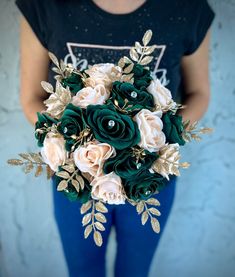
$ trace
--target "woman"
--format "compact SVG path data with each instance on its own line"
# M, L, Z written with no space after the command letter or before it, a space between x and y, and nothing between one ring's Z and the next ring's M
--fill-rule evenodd
M53 75L48 57L48 50L54 53L57 57L73 64L79 68L83 68L90 64L105 62L116 62L121 56L128 54L128 46L133 46L135 41L140 41L145 31L151 29L154 35L151 43L159 45L154 53L156 57L150 66L153 73L165 85L170 89L174 99L181 97L187 108L180 111L184 120L196 121L200 119L207 109L210 96L208 69L208 53L210 32L209 28L214 18L214 14L206 0L167 0L163 1L151 0L67 0L15 0L23 15L21 21L21 92L20 97L23 110L29 121L33 124L37 121L36 112L46 109L43 102L48 96L42 89L40 85L41 79L54 83ZM129 205L112 206L108 205L109 212L107 218L106 231L102 233L104 242L101 248L96 247L91 237L84 241L79 204L70 202L53 187L54 212L66 259L70 276L105 276L105 251L111 226L115 225L117 242L117 253L115 267L115 276L127 276L144 277L148 275L152 259L173 204L176 178L172 178L167 187L156 196L161 203L159 220L161 227L161 235L156 235L152 230L150 224L143 227L134 208ZM180 87L184 93L180 93Z

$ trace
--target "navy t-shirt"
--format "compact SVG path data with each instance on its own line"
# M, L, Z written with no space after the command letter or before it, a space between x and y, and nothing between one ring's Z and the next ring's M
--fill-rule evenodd
M174 99L176 99L179 89L181 81L180 63L182 56L191 54L197 50L206 34L214 18L215 14L206 0L148 0L133 12L125 14L114 14L107 12L100 8L91 0L16 0L16 4L30 25L32 29L43 46L58 57L80 69L87 67L88 64L107 62L115 63L124 55L128 55L130 47L134 45L135 41L141 41L142 37L146 30L151 29L153 32L153 37L150 44L156 44L157 47L154 53L154 58L150 66L154 76L158 77L171 91ZM54 74L50 69L48 79L50 82L54 83Z

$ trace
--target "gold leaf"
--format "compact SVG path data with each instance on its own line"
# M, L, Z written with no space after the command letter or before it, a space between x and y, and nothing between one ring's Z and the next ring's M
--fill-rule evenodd
M152 217L151 218L151 222L152 228L154 232L159 233L160 231L160 226L159 222L156 218Z
M176 166L172 166L172 172L175 174L173 175L180 176L180 173L177 167Z
M87 213L84 217L83 215L82 224L83 226L87 225L91 220L91 213Z
M8 164L13 165L23 165L24 163L22 160L18 159L8 159L7 162Z
M138 203L136 207L137 213L139 214L143 212L144 208L144 203L145 202L142 201L138 202Z
M131 64L127 66L124 70L125 75L126 74L129 74L133 69L134 65L132 62Z
M98 230L103 231L105 230L105 228L103 224L97 221L96 223L95 221L95 225Z
M70 165L66 165L62 166L62 168L70 173L73 173L75 169L73 165L72 164Z
M160 206L160 202L156 199L154 198L150 198L145 202L148 204L156 206Z
M137 53L142 54L142 47L140 43L139 42L135 42L135 48L137 52Z
M57 57L52 53L50 51L48 54L53 63L59 68L60 67L59 64Z
M180 164L181 167L185 169L188 169L186 168L190 167L190 163L186 162L184 162Z
M49 165L47 165L46 168L47 175L47 179L49 179L54 175L54 171L51 169Z
M78 193L79 193L80 189L78 181L77 181L73 179L72 180L71 182L72 184L75 188Z
M35 162L41 164L45 162L43 161L41 155L38 153L29 153L31 157Z
M95 216L96 220L101 221L99 222L106 223L107 222L106 217L101 213L95 213Z
M130 199L128 199L128 201L132 206L136 206L137 204L138 203Z
M132 61L126 56L123 57L125 63L132 63Z
M99 231L95 231L93 235L94 240L97 246L101 246L103 242L101 233Z
M143 37L142 41L144 46L148 45L148 44L150 41L152 37L152 31L151 30L147 30Z
M90 225L87 225L84 231L84 235L85 239L89 236L92 230L92 224L88 224Z
M118 63L118 66L122 68L126 65L125 64L124 58L121 58Z
M147 48L144 53L145 55L149 55L153 53L157 46L155 45L148 47Z
M145 225L149 217L148 212L146 211L144 211L141 216L141 219L142 225Z
M60 172L56 172L56 175L64 179L66 179L70 178L70 176L68 172L64 171L58 171Z
M53 71L58 74L61 74L61 70L59 68L55 67L53 67L52 70ZM59 77L60 77L60 76L59 75Z
M87 212L91 207L92 205L92 201L89 201L83 204L82 205L80 209L81 214L83 214Z
M208 134L213 132L213 128L211 128L205 127L201 129L200 132L200 133L204 134Z
M148 64L153 60L153 56L147 56L143 58L139 63L139 64L143 65L147 65Z
M65 180L63 180L58 184L57 189L57 191L62 191L67 188L68 184Z
M26 160L31 162L32 161L30 155L26 153L22 153L18 154L19 156Z
M137 62L139 58L139 56L133 47L132 49L131 47L130 52L130 56L132 60Z
M101 202L100 201L96 203L95 206L96 210L103 213L107 213L108 211L107 207Z
M50 83L45 81L41 81L41 85L44 90L49 93L53 93L54 91L53 87Z
M26 165L24 169L24 171L27 175L30 171L31 173L31 171L33 168L34 167L32 163L31 162L27 164Z
M160 211L155 208L150 208L149 211L153 214L157 216L160 216L161 215Z
M35 173L35 177L36 177L40 176L43 171L43 167L40 165L38 165Z
M80 175L76 175L76 178L79 183L82 190L84 189L85 184L84 180Z

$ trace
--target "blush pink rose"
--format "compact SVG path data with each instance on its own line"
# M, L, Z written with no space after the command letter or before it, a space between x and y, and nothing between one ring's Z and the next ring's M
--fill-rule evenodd
M109 98L110 94L110 92L106 90L106 88L101 84L97 85L94 88L90 87L86 87L80 90L72 99L72 104L76 106L78 106L82 108L86 108L89 105L96 105L100 104L100 105L104 104L107 99Z
M141 138L141 142L140 140L139 146L149 151L150 152L155 152L159 151L159 149L165 145L165 141L166 141L165 135L162 131L163 126L162 119L161 121L162 112L157 111L155 112L150 112L152 111L145 109L143 109L135 115L134 118L138 126L140 132Z
M120 177L113 172L109 173L109 174L96 177L93 180L90 184L92 186L91 195L93 199L100 200L109 204L114 204L118 205L121 204L125 204L125 196L123 190L121 179Z
M112 156L116 155L115 149L110 145L106 143L101 143L97 141L93 141L81 147L80 147L75 150L73 155L74 161L79 170L83 172L86 172L93 176L98 176L102 174L103 174L103 165L106 160Z
M58 166L60 166L64 164L68 156L68 153L65 148L65 142L64 138L60 135L59 134L55 134L52 132L48 132L44 140L42 149L41 150L41 154L45 163L49 165L52 170L56 172L58 170Z

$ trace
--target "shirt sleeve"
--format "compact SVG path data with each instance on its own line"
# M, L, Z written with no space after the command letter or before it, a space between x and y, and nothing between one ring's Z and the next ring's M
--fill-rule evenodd
M35 0L15 0L15 3L18 8L29 24L38 39L43 46L43 47L47 49L47 30L45 13L43 10L43 1Z
M199 7L195 7L195 8L192 12L192 24L188 24L190 25L185 52L184 54L187 55L193 54L199 47L206 35L206 34L210 27L215 17L215 13L210 6L207 1L207 0L197 1Z

